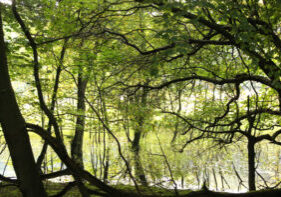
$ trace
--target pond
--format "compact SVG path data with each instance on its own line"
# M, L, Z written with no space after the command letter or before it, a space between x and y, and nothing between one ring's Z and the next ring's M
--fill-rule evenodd
M247 159L246 144L242 141L233 145L224 147L216 147L210 142L197 142L187 146L183 152L178 152L176 147L181 144L171 144L168 137L164 135L158 137L151 135L143 138L139 158L145 177L149 185L168 188L187 189L200 189L204 183L212 190L216 191L243 192L247 191ZM133 184L126 169L124 162L120 157L115 141L107 135L92 133L86 133L84 140L84 165L86 169L100 179L112 184ZM273 186L280 181L280 147L264 143L256 147L257 178L256 182L257 188L262 189L265 185L264 180L269 186ZM49 147L48 152L43 164L43 172L50 172L59 170L65 168L60 161L54 152ZM132 173L136 175L136 163L134 155L124 135L118 136L122 146L122 152L131 167ZM15 177L10 157L6 148L0 156L0 173L9 177ZM32 134L31 140L35 157L39 155L42 147L42 143L39 137ZM65 176L51 180L54 181L66 182L73 179L69 176ZM69 151L71 138L65 137L65 143Z

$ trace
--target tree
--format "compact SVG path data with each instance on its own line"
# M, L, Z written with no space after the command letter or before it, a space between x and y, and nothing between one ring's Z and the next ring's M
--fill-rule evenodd
M36 166L40 169L48 143L68 169L54 173L60 175L71 174L82 195L87 197L92 193L103 196L134 196L111 187L98 179L83 168L82 161L82 152L83 134L88 122L104 127L96 132L105 131L116 141L120 157L125 164L125 171L139 188L131 171L130 164L121 149L120 139L116 135L120 128L119 119L125 117L133 124L134 138L131 143L135 156L136 167L140 172L135 174L145 186L148 181L141 170L139 158L140 142L147 126L152 123L153 115L147 113L152 108L166 114L170 120L160 120L159 124L167 125L164 130L172 130L174 144L181 132L186 138L181 151L191 142L201 139L207 140L214 139L219 145L232 143L247 138L249 157L249 190L255 190L255 144L266 140L279 146L278 137L280 133L278 122L280 118L281 88L279 63L281 44L279 37L279 13L277 1L266 2L250 0L246 1L205 0L181 2L138 0L134 2L122 1L91 1L86 0L76 1L69 0L59 1L32 0L24 1L19 0L17 5L13 0L12 10L15 17L14 25L8 24L19 36L15 41L21 49L12 48L16 51L25 50L27 62L33 62L28 67L33 69L34 82L31 87L36 88L36 113L49 120L47 129L32 123L25 123L15 100L7 70L7 64L3 38L1 42L1 66L4 70L0 74L1 89L10 91L8 95L0 94L0 119L9 147L18 146L10 149L18 179L23 182L22 191L34 192L31 181L37 181L41 196L45 195L36 168L27 135L26 128L42 137L46 143ZM67 130L64 125L75 128L71 157L69 157L63 133ZM121 108L126 108L119 99L128 95L134 110L129 118ZM18 165L23 155L29 160L28 171L34 173L31 177ZM189 197L202 195L235 196L232 194L220 194L207 191L189 193ZM260 94L249 95L248 99L243 96L249 86L251 90L257 89ZM91 190L85 186L83 181L87 181L102 190L101 192ZM18 134L12 138L9 133L16 124ZM191 102L197 102L192 113L188 110ZM77 105L64 103L68 98L74 100ZM74 43L82 43L90 49L85 50ZM25 141L17 146L17 137ZM152 126L151 130L161 135L162 131L156 131ZM50 53L60 58L51 59ZM254 195L264 195L268 192L261 192ZM279 100L278 107L272 99ZM102 43L100 48L93 43ZM54 83L50 83L51 77L55 78ZM244 197L251 194L237 194ZM7 95L12 102L7 103ZM271 96L266 92L270 88ZM79 97L73 99L73 93ZM269 193L281 193L277 190ZM76 80L76 85L69 77ZM88 111L92 111L91 118Z
M1 91L0 102L0 118L1 126L3 130L9 149L12 159L14 168L18 178L19 182L19 186L23 195L31 197L34 196L47 196L44 189L39 173L36 169L36 166L30 143L25 124L25 120L22 116L18 106L10 80L8 69L7 59L5 49L6 51L6 47L4 41L4 37L2 19L1 15L2 7L2 3L0 3L0 68L0 87Z
M271 126L276 130L271 134L264 134L265 122L270 119L268 115L274 115L277 121L280 116L280 86L280 73L279 62L280 58L279 54L281 43L278 31L279 25L278 19L280 6L278 5L278 1L264 2L266 1L235 1L231 2L223 1L170 2L166 1L136 1L139 2L144 2L148 5L153 5L166 22L172 24L178 24L175 29L169 29L163 32L162 37L170 40L167 45L149 51L142 51L138 46L133 43L128 44L133 46L143 55L154 54L161 57L161 51L173 49L169 55L164 58L162 64L173 61L176 65L178 59L188 57L188 64L184 69L189 71L184 73L184 77L172 75L170 80L159 85L137 85L134 87L144 87L152 89L162 89L173 85L173 84L196 80L219 86L229 86L236 92L218 113L211 112L211 114L218 114L212 118L190 118L186 121L190 128L203 132L202 134L188 142L204 138L215 138L220 134L225 134L227 141L232 142L234 134L236 132L247 137L248 141L249 161L249 190L255 190L255 168L254 159L255 155L254 144L260 141L267 140L275 144L279 145L278 137L281 131L275 129L279 127L278 125ZM279 108L270 106L263 104L268 100L266 96L256 98L256 108L245 113L244 106L238 103L244 101L240 94L242 87L247 83L254 83L258 83L261 88L268 88L273 90L275 98L279 99ZM219 52L215 52L216 48L224 53L232 56L231 61L238 63L235 67L224 65L222 61L224 59ZM210 60L210 56L202 60L206 53L212 53L217 60ZM248 120L249 126L248 131L242 131L245 126L245 120ZM203 66L193 66L199 58L203 61L199 63ZM254 128L259 131L259 135L255 132L250 131ZM217 64L223 65L223 68L219 68ZM206 110L201 111L206 114ZM260 118L255 119L256 115ZM262 122L261 126L257 126ZM268 124L266 128L270 127ZM182 25L185 29L181 28Z

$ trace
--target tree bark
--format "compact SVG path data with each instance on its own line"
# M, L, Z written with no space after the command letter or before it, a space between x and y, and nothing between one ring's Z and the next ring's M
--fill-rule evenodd
M134 155L133 157L134 159L135 174L139 181L143 186L148 186L147 180L145 174L141 161L140 154L140 146L141 136L143 133L144 132L145 116L144 112L141 112L139 115L137 112L136 117L136 121L137 123L134 130L134 138L132 142L132 151ZM146 89L143 89L143 91L140 97L141 98L137 98L136 99L137 105L140 105L140 109L142 110L144 109L141 109L146 107L147 91ZM139 101L138 99L139 99L141 100Z
M26 130L25 121L21 113L16 100L14 92L12 87L8 70L7 56L6 55L3 29L1 13L1 2L0 4L0 121L3 131L11 156L16 175L19 181L21 191L24 197L43 197L47 196L42 183L41 179L37 170L28 134Z
M83 77L82 69L80 66L80 70L78 74L78 82L77 86L78 90L77 97L77 109L79 113L77 117L76 123L75 134L71 144L71 155L74 160L83 168L83 141L85 122L85 93L88 80Z
M53 137L49 134L42 128L39 126L27 123L27 127L31 129L45 140L47 141L50 146L51 146L58 156L64 163L74 177L78 177L78 180L83 179L87 181L91 184L94 185L100 189L108 194L108 196L120 197L124 197L128 195L119 190L107 185L88 172L82 169L80 165L79 165L70 158L65 147L58 139Z
M256 172L255 165L255 150L254 145L255 147L255 142L250 138L248 138L248 146L247 144L248 150L248 183L249 191L254 191L256 190L255 179L255 170Z
M145 174L140 158L139 152L135 153L137 152L134 152L134 162L135 170L135 174L139 180L140 183L144 186L148 186L147 180Z
M62 71L63 61L65 56L67 45L68 39L65 39L60 55L60 58L58 67L56 70L56 74L55 81L53 89L52 97L51 102L50 111L53 113L55 109L55 105L57 100L58 88L59 90L60 76ZM45 141L44 143L41 152L38 157L37 160L37 166L41 171L41 166L47 152L48 145ZM51 132L52 124L50 120L49 121L47 130L50 134Z

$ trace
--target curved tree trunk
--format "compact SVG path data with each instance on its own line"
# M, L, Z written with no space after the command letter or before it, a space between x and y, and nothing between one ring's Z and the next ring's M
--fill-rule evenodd
M55 109L55 105L57 100L58 88L59 90L60 76L62 71L63 61L65 56L67 45L68 39L65 39L60 55L59 63L58 67L56 71L55 83L54 84L52 96L50 110L53 113ZM37 166L39 170L41 170L41 166L47 152L48 145L45 141L39 155L37 159ZM47 131L50 133L51 133L51 129L52 125L51 121L49 120Z
M53 137L49 134L42 128L39 126L27 123L27 127L31 129L45 140L47 141L50 146L51 146L58 156L64 163L69 170L70 170L72 175L80 180L83 179L87 181L91 184L94 185L100 189L108 194L107 196L122 197L128 196L125 193L108 185L104 183L88 172L82 169L80 165L73 161L73 159L69 157L66 149L64 145L57 139Z
M42 197L46 196L44 188L38 172L36 166L28 134L26 130L24 117L23 119L17 103L11 83L8 70L7 59L5 52L4 36L2 23L1 12L1 2L0 4L0 121L6 141L8 145L12 160L15 171L17 176L20 183L20 189L24 197Z

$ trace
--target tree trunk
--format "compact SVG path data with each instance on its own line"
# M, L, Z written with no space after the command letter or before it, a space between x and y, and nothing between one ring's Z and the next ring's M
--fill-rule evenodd
M134 162L135 170L135 174L139 180L140 183L144 186L148 186L148 185L145 174L142 164L140 159L139 152L134 152Z
M255 150L254 145L255 147L255 142L250 138L248 138L248 183L249 191L253 191L256 190L255 179Z
M50 111L53 113L55 109L55 105L57 100L58 88L59 90L60 76L62 71L63 61L64 59L67 46L68 39L65 39L60 55L60 58L58 67L56 70L56 74L55 81L53 89L52 97L51 102ZM37 166L41 171L41 166L47 152L48 145L45 141L39 155L37 159ZM49 120L47 131L50 133L51 133L51 129L52 125L51 121Z
M25 121L20 112L12 87L9 75L8 68L7 59L5 51L4 35L3 30L1 12L1 2L0 5L0 121L3 131L11 156L13 164L17 177L20 182L20 189L24 197L42 197L47 196L44 189L41 179L37 170L28 134L26 130Z
M135 171L135 175L140 183L144 186L148 186L148 185L143 167L141 162L140 153L140 145L141 135L143 131L143 118L140 122L139 120L137 127L135 128L134 139L132 142L133 161L134 163Z
M132 142L132 151L134 155L133 157L134 159L135 174L139 181L143 186L148 186L148 185L143 167L141 162L140 155L140 147L141 135L142 135L144 131L145 117L145 113L142 108L146 108L147 90L144 89L140 99L142 100L138 101L138 98L136 99L137 103L137 105L140 105L141 113L137 113L136 117L136 121L137 123L135 127L134 138Z
M79 115L77 116L75 132L74 138L73 138L71 146L71 155L74 160L82 167L83 167L83 141L85 122L85 98L84 100L87 83L88 80L83 78L82 69L81 67L78 76L78 82L77 86L78 90L77 96L78 98L77 105L77 109L79 113Z

